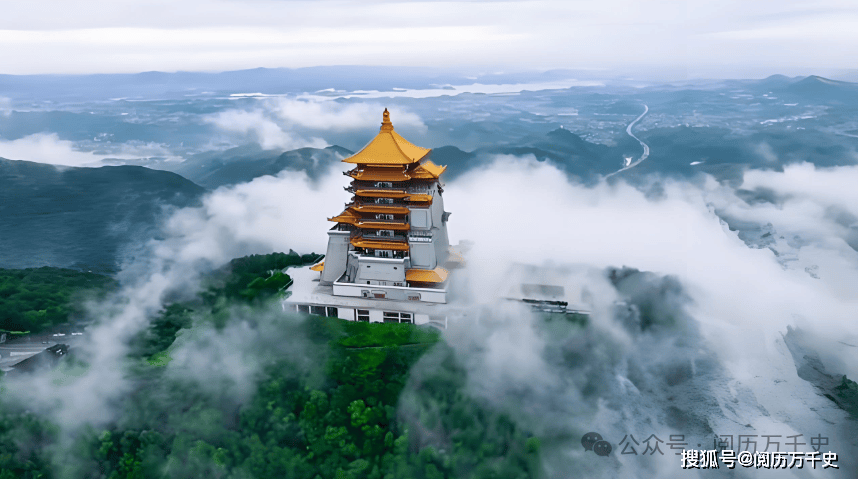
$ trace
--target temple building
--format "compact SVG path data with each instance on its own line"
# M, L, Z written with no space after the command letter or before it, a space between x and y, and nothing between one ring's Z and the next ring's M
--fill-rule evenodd
M461 255L450 247L447 225L450 214L444 210L442 176L446 168L435 164L426 157L431 150L414 145L398 134L391 123L389 112L385 108L379 133L359 152L343 160L355 168L343 173L352 179L345 190L352 195L342 212L328 219L335 225L328 231L328 244L325 260L309 268L310 272L290 271L295 280L290 296L284 302L284 309L359 321L427 323L442 327L447 323L441 306L448 302L450 270L463 262Z

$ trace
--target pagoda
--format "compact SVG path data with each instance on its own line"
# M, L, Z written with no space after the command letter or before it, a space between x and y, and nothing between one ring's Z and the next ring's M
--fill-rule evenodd
M448 212L444 211L442 175L447 167L434 164L427 156L431 150L414 145L394 131L389 112L385 108L379 133L362 150L342 161L355 166L344 174L352 179L345 190L352 195L341 213L328 219L336 224L328 231L328 244L325 260L309 269L320 273L317 286L310 294L294 294L286 302L299 311L356 320L421 322L420 305L442 304L447 302L449 269L462 263L461 255L451 250L447 230Z

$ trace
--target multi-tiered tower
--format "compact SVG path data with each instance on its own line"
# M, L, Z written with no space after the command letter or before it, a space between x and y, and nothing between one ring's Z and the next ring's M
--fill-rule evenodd
M325 260L310 269L321 272L318 285L310 294L295 293L286 303L295 305L296 310L348 319L386 321L392 318L420 323L420 303L430 309L432 304L447 303L448 267L458 265L462 260L459 254L451 251L446 226L450 213L444 211L442 175L446 167L437 165L426 158L430 150L410 143L396 132L385 108L380 133L361 150L343 161L356 166L343 174L353 178L346 190L353 195L342 213L328 219L337 224L328 231L329 240Z
M425 157L431 150L413 145L396 132L385 108L380 132L372 141L356 154L342 161L356 165L353 170L343 173L352 178L351 185L345 189L354 195L343 212L329 220L338 224L329 231L329 242L321 282L334 285L334 294L354 296L353 290L360 289L360 295L367 297L438 302L446 302L443 288L449 272L442 267L449 254L449 242L446 225L450 213L444 211L440 178L446 167L437 166ZM432 290L409 292L408 289Z

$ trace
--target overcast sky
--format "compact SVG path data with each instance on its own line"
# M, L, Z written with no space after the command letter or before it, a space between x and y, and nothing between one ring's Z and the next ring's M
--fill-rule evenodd
M635 72L669 71L668 76L751 77L774 73L807 74L852 69L858 54L858 3L854 0L742 0L456 1L451 2L234 0L31 0L24 2L4 2L0 25L0 73L93 73L190 70L217 71L259 67L297 67L321 65L390 65L493 69L536 69L573 68Z

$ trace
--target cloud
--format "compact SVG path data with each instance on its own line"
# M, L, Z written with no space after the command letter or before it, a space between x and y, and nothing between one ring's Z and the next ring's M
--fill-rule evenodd
M717 8L698 1L688 10L683 2L668 1L642 5L628 0L612 0L592 4L557 1L527 2L523 1L381 2L342 3L294 1L258 1L248 4L226 0L204 2L194 0L171 6L170 19L158 14L159 8L138 8L135 2L107 2L100 0L77 2L74 9L54 0L43 0L17 5L0 22L0 42L14 47L0 51L0 64L8 65L7 73L67 73L214 70L267 67L358 64L482 68L501 66L509 68L614 68L674 66L678 76L687 67L717 72L720 67L749 71L762 64L771 71L814 67L851 68L848 54L836 55L856 44L854 30L855 5L844 0L818 3L811 8L798 1L719 2ZM64 14L46 20L43 11L59 11Z
M380 124L381 113L385 107L376 103L355 103L341 104L335 101L317 100L302 100L286 98L261 98L259 106L251 110L231 109L204 117L204 121L211 123L223 131L234 132L253 139L265 149L295 149L303 147L323 148L328 144L322 139L310 135L320 132L336 132L358 130L363 130ZM417 114L406 111L393 109L391 113L396 125L408 127L421 132L426 132L426 126Z
M746 309L767 299L782 303L783 308L808 314L818 311L825 301L801 305L809 293L822 293L819 282L800 271L784 270L772 250L748 248L715 213L714 206L733 205L746 211L746 218L761 221L768 215L785 229L782 233L816 230L820 233L813 246L828 250L848 261L839 272L846 275L857 255L854 250L836 248L828 243L834 222L819 214L837 205L850 212L855 211L848 186L855 167L845 167L835 171L815 171L811 165L788 167L784 173L751 172L746 175L745 187L767 186L789 195L804 194L777 210L772 204L748 205L728 188L710 180L700 187L679 181L662 181L663 197L652 200L642 191L624 183L613 185L602 183L591 188L571 183L554 167L528 159L501 157L492 168L472 170L447 188L445 200L456 217L468 219L458 224L451 222L451 234L454 238L485 239L474 246L475 261L492 262L492 258L525 258L534 263L560 261L604 267L626 265L663 274L677 275L685 282L721 297L752 296L757 299L741 306ZM774 300L791 289L800 295ZM791 224L790 217L803 218L804 224ZM780 291L773 293L769 284L779 284ZM485 198L492 198L491 208L487 207Z
M270 110L280 119L290 124L316 130L331 130L335 131L352 130L363 130L377 126L380 122L382 112L386 106L376 103L351 103L343 104L331 101L307 101L284 98L271 99ZM409 127L421 132L426 132L426 126L418 115L407 110L391 109L391 119L395 125Z
M75 149L73 141L61 140L56 133L38 133L13 140L0 140L0 157L11 159L22 160L68 166L80 166L92 164L102 159L90 152L85 152Z
M578 437L592 428L612 437L615 448L623 433L647 436L729 434L827 434L843 458L854 445L846 415L799 375L783 336L791 326L810 332L830 373L858 376L852 350L841 343L858 344L857 254L845 241L854 209L850 187L858 178L858 167L824 169L798 164L783 171L751 171L745 175L744 190L770 192L771 201L753 201L744 193L710 179L697 183L656 179L663 194L654 196L621 181L587 186L569 181L559 169L530 157L498 157L494 162L450 181L443 194L452 238L475 240L466 271L483 315L480 321L453 322L445 337L468 371L467 392L499 409L531 431L557 440L543 456L552 471L582 470L595 477L637 477L642 469L654 477L680 477L674 456L667 455L642 465L643 458L613 454L618 461L594 463L581 452ZM179 209L164 223L163 238L148 245L148 253L124 267L122 293L92 310L100 320L87 334L89 370L56 384L44 378L18 379L14 393L67 427L106 423L129 387L121 371L128 338L145 326L168 298L192 296L199 288L199 276L236 256L292 249L319 252L325 248L327 217L341 211L346 178L335 168L315 182L302 173L290 172L211 192L199 207ZM588 329L581 331L560 322L546 329L533 314L496 302L496 284L515 261L568 270L566 282L587 288L593 311ZM242 354L258 336L241 324L247 313L235 312L228 334L236 349L223 351L221 332L204 330L177 343L175 372L201 369L242 396L258 366L255 358ZM778 236L803 238L792 246L798 261L818 265L816 277L784 260L775 250L750 246L728 227L729 221L771 222ZM652 273L623 270L612 276L605 269L624 266ZM643 321L656 321L656 328L641 330ZM432 355L419 368L432 367Z
M783 172L777 172L769 170L751 170L745 173L742 188L749 189L768 189L776 191L784 197L786 210L794 210L788 206L798 206L799 202L808 201L823 208L838 206L848 211L853 215L858 216L858 191L854 188L855 182L858 177L858 167L852 166L846 166L827 168L821 168L806 162L784 166Z
M223 328L215 327L210 318L197 322L193 328L180 331L174 343L169 349L170 361L166 367L166 373L169 380L223 401L230 401L237 406L251 399L264 366L288 360L291 365L309 370L324 352L308 346L308 342L298 330L301 318L284 315L278 303L260 307L234 306L227 311L229 318Z
M328 145L323 140L316 138L309 140L299 139L293 134L287 132L261 110L246 111L236 110L228 110L206 117L205 120L225 131L238 133L249 136L259 143L264 149L277 149L290 150L308 146L319 148L323 148Z
M152 142L147 143L133 142L113 145L115 151L108 153L103 150L98 153L80 150L74 142L60 139L56 133L37 133L14 140L0 140L0 156L7 159L28 161L66 166L99 166L104 163L121 163L125 160L158 157L171 160L179 159L163 145Z
M854 284L858 284L858 253L842 241L844 215L818 214L835 208L852 212L850 185L858 174L858 167L823 169L798 164L783 171L748 171L742 189L771 189L780 203L753 202L743 193L710 179L698 184L675 180L662 181L658 198L622 182L590 186L569 182L559 169L531 158L498 157L494 163L456 179L444 189L445 207L454 213L449 224L452 237L475 240L467 270L485 321L452 323L445 337L469 370L468 391L515 417L538 434L571 436L598 427L616 443L624 433L671 435L704 436L707 430L727 434L746 433L745 423L759 434L824 434L846 451L849 447L845 415L800 376L782 336L793 326L808 332L831 374L858 376L848 345L858 342L854 318L858 313ZM200 208L179 211L166 226L168 250L160 255L181 265L219 262L244 254L289 248L318 251L324 247L325 218L341 208L343 178L336 169L315 183L292 173L215 191ZM555 268L570 265L561 276L568 291L585 286L592 307L591 326L583 335L561 328L542 329L536 316L497 302L497 283L515 261ZM724 221L771 222L779 235L805 238L794 253L801 264L790 266L772 249L750 247ZM606 468L589 466L573 444L546 458L563 471L572 463L590 469L598 477ZM621 265L652 272L613 282L604 269ZM662 477L678 476L672 456L645 467ZM637 464L623 456L616 477L636 477ZM641 332L645 308L664 326ZM816 277L805 272L806 261L818 265ZM303 225L292 230L281 225Z
M10 98L0 97L0 115L7 116L11 115L12 109L12 103Z
M779 204L763 203L747 204L736 192L711 180L699 186L677 181L662 181L664 196L657 199L647 198L644 192L624 183L613 185L602 183L591 188L570 183L553 167L530 159L500 158L493 167L470 172L446 188L445 202L454 213L450 229L452 236L477 240L472 253L473 261L484 267L489 276L497 274L496 257L510 261L522 259L538 264L560 262L604 267L625 265L656 273L676 276L692 291L701 315L714 316L726 327L744 328L751 324L760 329L783 332L796 314L806 318L825 316L824 329L857 335L851 319L858 311L858 303L844 300L837 291L849 290L858 280L858 253L844 242L858 215L850 186L858 173L856 166L824 170L806 164L787 167L783 173L750 171L746 174L743 188L769 187L788 199ZM825 261L819 270L821 280L811 277L801 268L784 268L773 250L748 248L715 212L759 223L772 222L780 235L791 238L798 234L806 241L795 254ZM485 199L492 198L490 208Z
M200 289L200 276L236 257L294 249L304 252L324 251L328 224L325 218L342 208L341 171L336 170L314 183L304 173L286 172L277 177L266 176L231 188L221 188L204 197L202 206L177 210L163 225L163 239L155 240L144 246L137 257L124 265L118 276L122 286L121 290L106 301L88 306L89 316L94 322L83 337L84 344L76 347L79 355L89 366L84 371L60 371L61 379L55 381L51 375L22 375L15 379L9 393L33 410L51 418L71 433L86 425L103 425L113 420L121 409L122 397L133 390L124 371L130 338L149 325L150 320L167 302L193 298ZM195 343L182 346L177 354L177 367L199 367L200 356L193 352L210 342L217 342L215 331L201 333ZM225 356L218 361L229 361L234 374L223 379L233 385L237 394L245 390L246 382L236 382L244 372L253 372L252 366L242 366L240 352L235 352L238 356ZM242 338L241 330L240 323L235 333Z
M744 434L746 424L757 434L804 434L822 432L846 450L855 445L849 437L846 414L797 374L795 361L782 335L797 327L812 337L829 374L858 376L850 344L856 344L858 253L844 242L845 226L854 224L851 185L858 167L823 169L797 164L782 172L750 171L742 188L766 188L775 192L776 203L746 201L747 196L710 179L700 184L661 180L662 195L656 198L625 183L586 186L569 182L560 171L533 158L499 157L493 165L463 175L445 187L445 206L454 213L449 224L452 236L476 241L468 257L472 285L483 303L495 308L482 315L495 325L454 324L450 341L468 367L471 392L518 419L523 426L552 437L560 430L573 437L593 429L612 436L614 447L625 434L665 436L678 433L705 439L710 434ZM595 305L588 332L567 334L552 326L546 331L534 317L497 307L495 287L514 261L547 266L579 264L584 269L626 266L654 273L613 288L605 286L605 276L578 279L589 289ZM803 239L790 248L797 262L785 262L777 249L748 247L721 217L758 224L771 221L778 236ZM667 463L636 464L620 455L620 468L593 468L596 477L637 477L638 467L651 468L657 477L682 477ZM555 470L588 466L572 441L549 455ZM644 310L673 324L642 333L633 327L643 319ZM804 265L816 265L811 276Z
M338 163L333 168L334 173L324 175L316 182L310 181L304 172L285 171L276 177L264 176L230 188L220 188L206 197L201 208L187 208L177 211L165 224L164 231L171 240L158 245L157 255L179 260L181 265L203 260L210 264L218 264L246 254L293 250L307 252L323 252L326 248L326 232L330 225L326 218L342 211L341 167Z
M767 162L771 164L776 164L778 160L777 155L771 146L767 143L763 142L755 146L754 151L763 159Z

